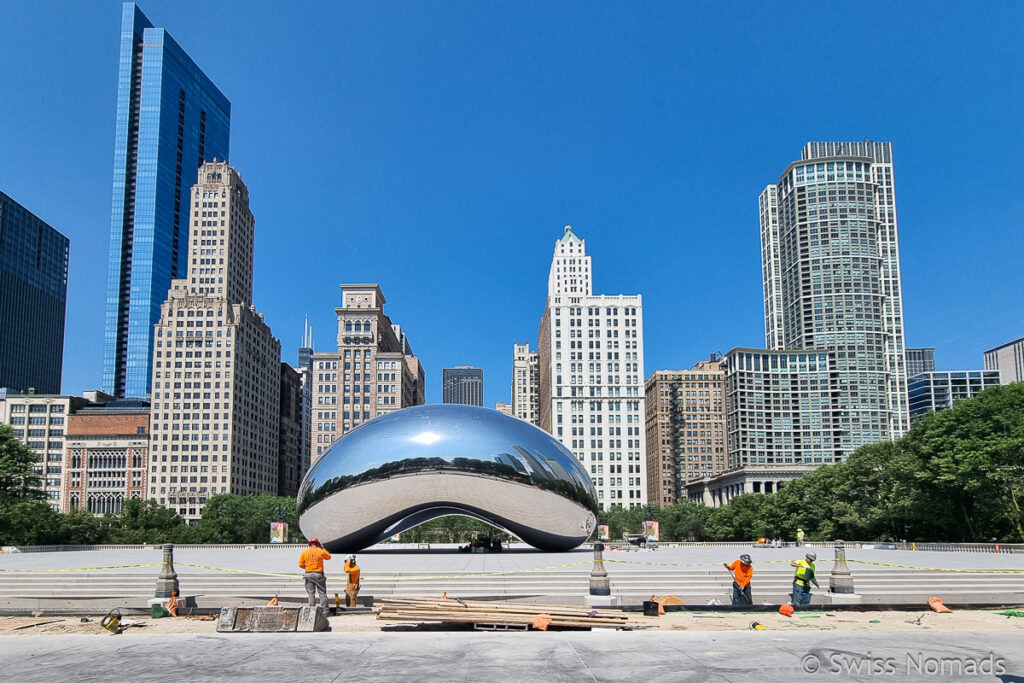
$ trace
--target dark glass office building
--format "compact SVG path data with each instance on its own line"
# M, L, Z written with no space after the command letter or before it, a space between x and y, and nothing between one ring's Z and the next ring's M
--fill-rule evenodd
M0 385L21 393L31 388L42 394L59 394L61 385L69 247L69 239L43 221L5 194L0 191Z
M104 345L103 390L114 395L143 397L149 395L154 328L173 278L185 278L187 270L190 189L200 165L208 159L228 160L229 144L230 102L164 29L155 27L134 3L123 4L115 137L113 188Z
M957 402L975 397L986 389L1000 384L1000 375L998 370L972 370L968 371L935 371L920 373L908 379L908 393L911 422L916 425L929 414L953 407Z
M479 406L483 406L483 369L469 366L457 366L456 368L443 368L443 403L450 404L459 404Z

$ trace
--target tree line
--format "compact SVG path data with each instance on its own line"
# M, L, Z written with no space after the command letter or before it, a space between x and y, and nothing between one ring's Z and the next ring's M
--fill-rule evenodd
M991 388L944 411L927 417L900 439L862 446L843 462L821 467L781 487L775 494L742 494L716 509L688 499L660 509L652 505L627 511L617 506L601 513L599 523L608 525L611 539L619 539L624 532L640 533L643 520L659 520L661 540L720 541L752 540L760 537L793 539L801 527L809 540L896 540L964 542L1024 542L1024 383ZM31 470L38 457L15 437L9 427L0 425L0 545L187 543L266 543L271 521L288 522L292 541L305 541L298 529L295 498L264 495L217 494L206 502L199 525L187 525L177 514L151 500L126 500L120 513L98 517L83 510L64 514L52 511L40 488L40 477ZM402 542L462 542L503 534L478 521L462 517L444 517L403 533Z
M689 500L659 509L655 506L627 510L617 507L601 514L601 523L608 525L611 539L621 538L623 532L640 533L642 520L659 520L661 540L730 541L769 538L795 539L797 528L803 528L807 540L907 540L925 542L1024 542L1024 518L1020 507L1024 502L1024 383L989 388L974 398L959 402L952 408L928 416L899 440L874 443L857 449L845 462L823 466L782 486L776 494L740 494L718 509Z

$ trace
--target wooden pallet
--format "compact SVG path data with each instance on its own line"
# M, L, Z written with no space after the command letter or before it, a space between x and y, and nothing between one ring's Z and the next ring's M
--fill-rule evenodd
M517 627L529 629L538 625L542 628L555 627L632 629L641 625L620 611L591 609L577 606L520 604L515 603L424 598L384 598L378 601L381 607L377 618L384 620L453 623L462 623L492 627Z

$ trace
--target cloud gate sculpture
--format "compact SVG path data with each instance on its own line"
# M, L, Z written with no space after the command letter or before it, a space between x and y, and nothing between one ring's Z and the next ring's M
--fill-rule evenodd
M438 404L408 408L361 424L337 441L313 463L298 492L299 525L306 537L318 537L331 552L355 552L432 519L453 514L468 516L506 530L536 548L548 551L567 551L585 542L595 527L597 507L596 492L586 472L571 452L550 435L528 423L490 409L464 405Z

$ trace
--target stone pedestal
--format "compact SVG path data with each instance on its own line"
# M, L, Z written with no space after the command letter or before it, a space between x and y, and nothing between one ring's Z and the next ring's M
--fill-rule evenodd
M193 609L198 607L196 599L197 596L178 596L177 599L179 612L183 609ZM158 604L162 606L167 604L169 598L154 597L148 600L147 607L151 608L154 604Z
M834 544L835 556L834 565L830 577L829 592L833 594L854 594L854 587L851 573L846 562L845 551L845 543L841 540L836 540Z
M179 592L178 578L173 566L173 545L167 544L162 546L163 554L163 564L156 585L154 596L157 598L162 598L169 599L174 594Z
M589 592L589 596L610 596L610 584L607 572L603 564L603 553L604 545L599 542L594 544L594 564L590 575Z
M618 597L609 595L605 596L595 595L588 595L585 600L585 604L590 607L597 607L601 608L610 607L615 607L619 605L619 601Z

